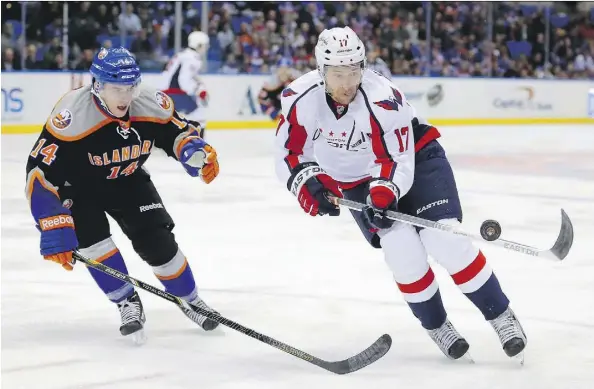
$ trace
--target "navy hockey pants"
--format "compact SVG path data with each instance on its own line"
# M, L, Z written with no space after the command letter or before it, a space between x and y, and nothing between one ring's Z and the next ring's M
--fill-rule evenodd
M462 211L454 176L450 165L443 148L435 139L416 154L414 179L412 187L406 195L402 197L398 203L398 212L434 221L442 219L455 218L462 222ZM369 186L366 182L344 192L345 199L365 203L369 192ZM359 211L351 210L353 216L365 237L373 247L380 248L379 237L365 227Z

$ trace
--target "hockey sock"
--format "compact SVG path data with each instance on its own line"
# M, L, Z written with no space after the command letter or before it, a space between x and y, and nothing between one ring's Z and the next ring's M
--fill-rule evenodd
M153 271L154 273L166 289L166 291L184 299L185 300L190 301L197 297L197 289L192 271L183 253L179 249L172 259L163 265L159 266L153 266Z
M465 268L451 276L454 281L475 306L481 311L486 320L491 320L497 317L506 310L509 304L509 300L502 290L497 278L490 267L487 263L483 254L480 250L475 259Z
M438 328L445 322L447 316L441 297L439 290L437 290L433 296L429 300L415 303L408 302L408 304L415 316L420 320L421 324L425 329L430 330Z
M89 258L101 263L122 273L128 274L124 259L112 240L109 238L87 248L80 250L81 254ZM87 268L97 284L110 300L117 303L133 295L134 291L133 286L125 282L112 276L91 268Z
M423 327L429 330L438 328L446 321L446 314L440 294L438 285L431 267L427 265L427 269L422 277L414 282L405 284L397 281L397 285L415 316L419 319Z

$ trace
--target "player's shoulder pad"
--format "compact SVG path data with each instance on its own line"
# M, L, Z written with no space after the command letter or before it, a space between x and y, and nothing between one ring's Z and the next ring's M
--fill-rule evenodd
M323 90L324 84L322 79L317 70L309 72L298 78L288 85L281 93L281 101L283 110L288 117L299 101L309 96L310 98L314 96L317 90Z
M382 75L373 71L368 70L364 76L360 89L362 93L369 110L380 116L390 115L396 112L404 112L408 111L408 103L403 93L388 79Z
M131 121L145 121L163 124L169 122L173 116L174 108L173 100L165 93L153 87L141 85L141 87L139 96L135 99L133 101L130 108L130 117Z
M91 93L91 86L87 85L75 90L70 91L63 96L54 107L51 114L46 123L45 127L55 138L65 141L75 141L83 138L110 122L94 105Z
M192 49L186 49L181 52L179 57L181 66L189 66L191 73L196 73L200 71L202 67L202 59L199 53Z

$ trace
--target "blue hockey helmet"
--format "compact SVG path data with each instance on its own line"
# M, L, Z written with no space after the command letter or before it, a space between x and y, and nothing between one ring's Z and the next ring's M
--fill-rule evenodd
M94 58L90 68L90 72L94 80L102 84L109 83L124 85L135 85L140 83L141 77L140 70L133 55L126 49L122 47L112 48L107 49L102 47Z

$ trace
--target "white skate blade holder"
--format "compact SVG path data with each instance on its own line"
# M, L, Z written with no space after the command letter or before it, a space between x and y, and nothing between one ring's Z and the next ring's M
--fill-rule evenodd
M524 366L525 360L525 352L523 351L517 355L511 358L519 362L521 366Z
M145 333L144 328L141 329L133 333L128 335L127 337L129 337L136 346L141 346L146 343L147 339L147 337Z
M475 364L475 362L470 353L467 351L460 359L460 361L463 361L470 364Z

